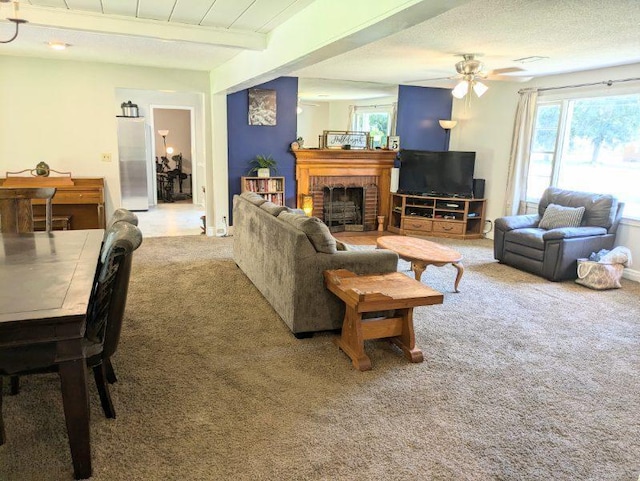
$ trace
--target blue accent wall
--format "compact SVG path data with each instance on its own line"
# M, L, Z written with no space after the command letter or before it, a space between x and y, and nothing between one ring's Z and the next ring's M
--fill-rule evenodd
M276 90L276 126L253 126L248 124L248 90L243 90L227 96L228 160L228 178L229 204L231 210L233 195L240 193L240 176L246 176L250 168L248 162L257 155L271 155L277 162L277 171L275 175L285 177L285 189L286 205L295 207L296 203L295 194L296 190L295 179L295 158L290 151L290 144L296 139L297 125L297 111L298 79L294 77L281 77L274 80L254 87ZM233 222L230 211L230 222Z
M452 109L452 97L450 89L420 87L400 85L398 94L397 126L396 131L400 139L400 147L404 149L423 150L433 150L437 151L448 150L448 138L445 130L441 128L438 121L442 119L451 119Z

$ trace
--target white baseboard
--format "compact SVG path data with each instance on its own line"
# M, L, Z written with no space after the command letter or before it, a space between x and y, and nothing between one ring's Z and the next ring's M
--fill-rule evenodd
M640 282L640 271L628 268L625 268L623 274L623 278L631 280L636 282Z

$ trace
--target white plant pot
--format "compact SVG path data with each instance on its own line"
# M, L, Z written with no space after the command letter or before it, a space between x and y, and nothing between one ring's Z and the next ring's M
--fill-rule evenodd
M257 176L260 177L270 177L270 169L268 168L259 168L257 171Z

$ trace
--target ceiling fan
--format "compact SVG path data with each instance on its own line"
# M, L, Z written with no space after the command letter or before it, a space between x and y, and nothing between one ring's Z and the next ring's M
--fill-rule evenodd
M472 90L473 90L478 97L482 96L489 88L480 80L504 80L522 82L530 80L533 77L517 77L508 74L526 71L518 67L511 67L493 70L488 72L484 71L484 64L476 58L479 54L460 54L464 59L454 64L458 75L451 77L445 77L426 79L413 82L419 82L441 80L449 80L454 79L459 81L453 90L451 94L460 100Z

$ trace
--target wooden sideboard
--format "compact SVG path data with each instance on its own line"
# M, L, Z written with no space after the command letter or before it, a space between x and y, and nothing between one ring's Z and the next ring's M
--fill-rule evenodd
M0 186L7 187L56 187L56 193L52 199L53 211L53 216L70 217L70 226L71 230L88 229L105 229L105 211L104 178L43 177L13 176L5 178L0 178ZM44 216L44 201L34 201L34 216Z

